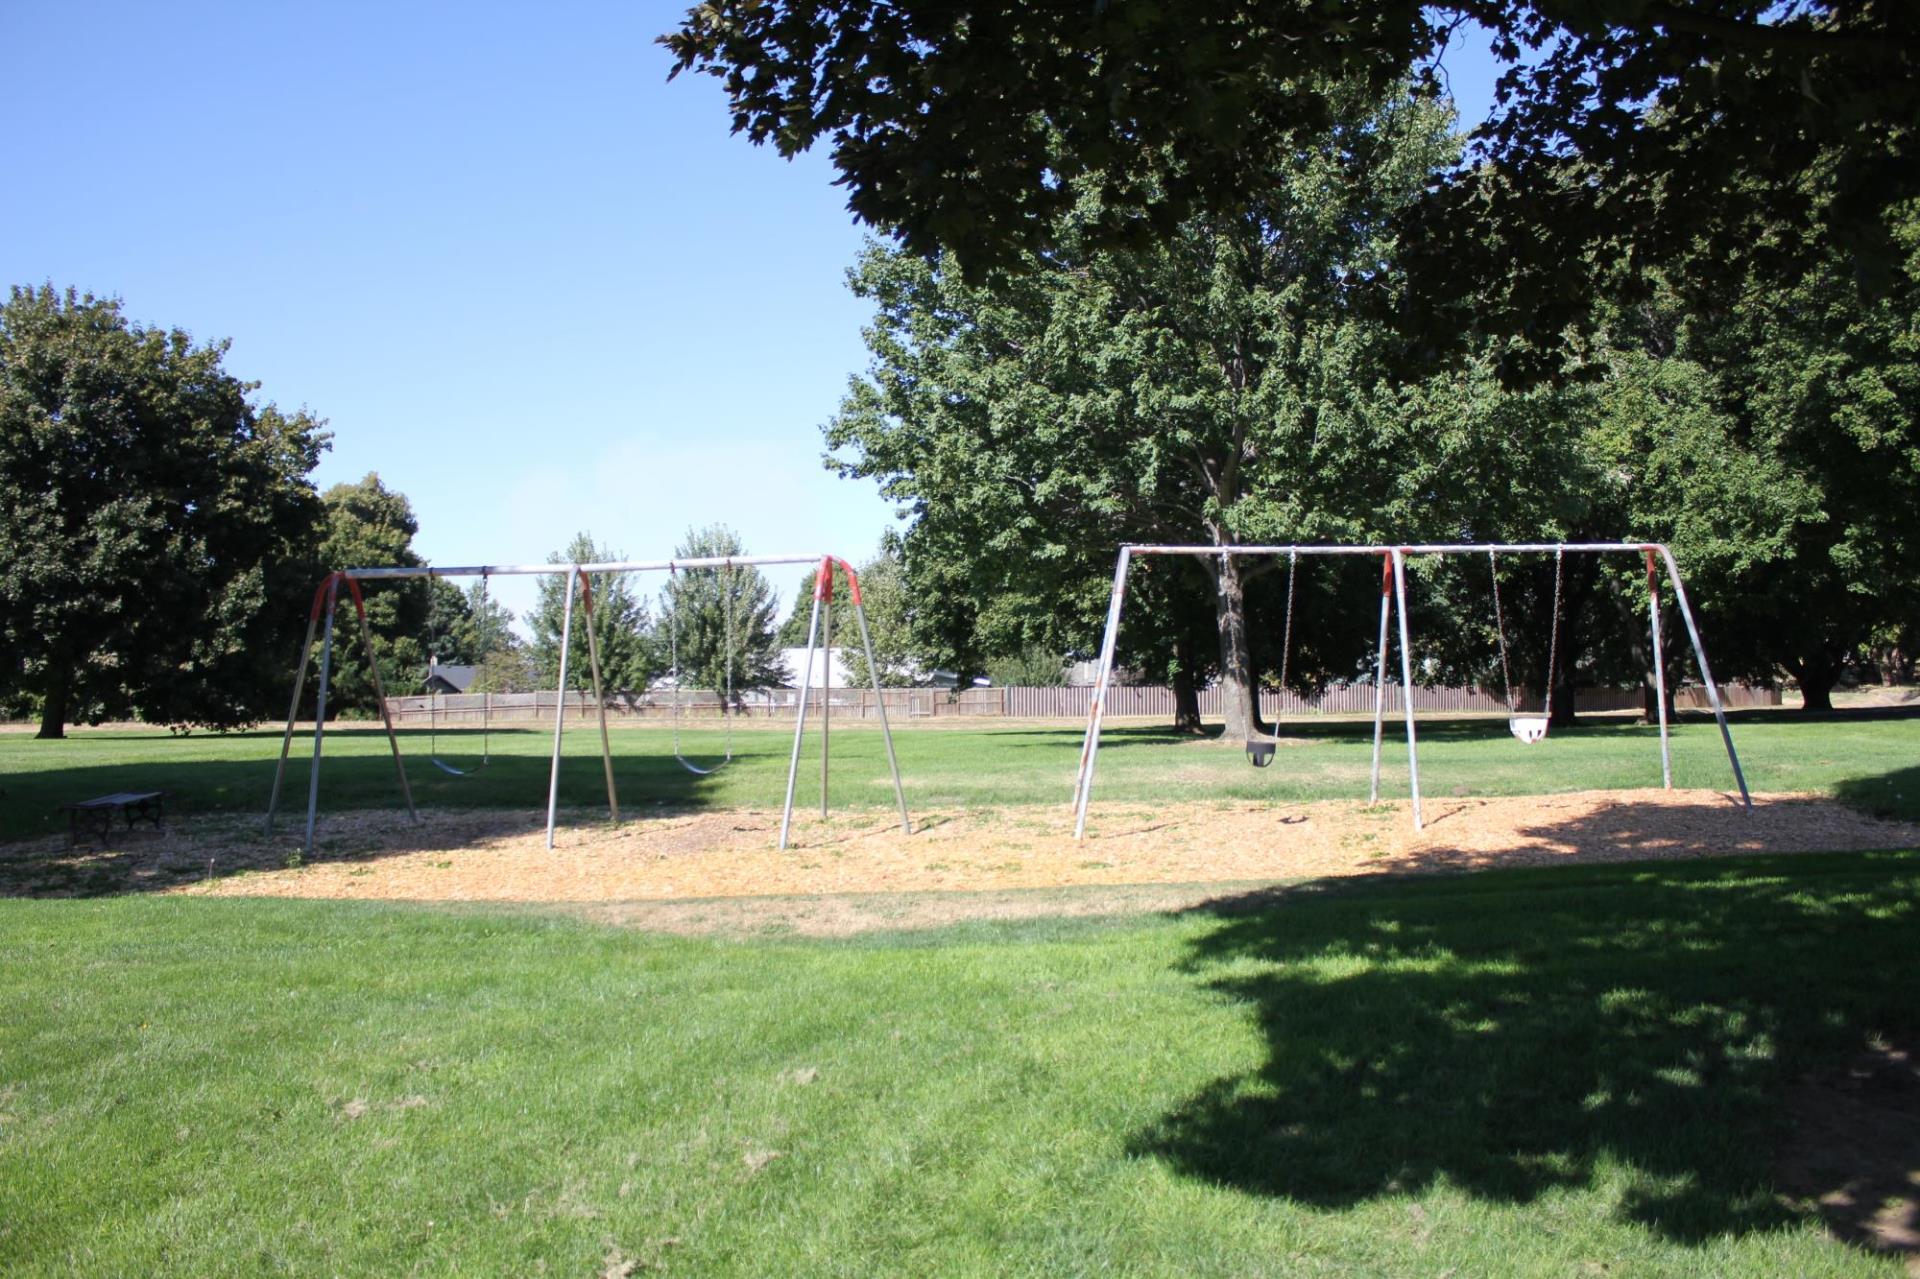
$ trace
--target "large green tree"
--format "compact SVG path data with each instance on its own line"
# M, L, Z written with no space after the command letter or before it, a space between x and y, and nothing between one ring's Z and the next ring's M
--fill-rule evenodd
M735 565L711 569L690 569L671 575L661 594L661 624L669 651L663 657L677 657L682 688L723 690L730 684L735 691L773 687L782 682L773 619L775 604L772 588L754 565ZM690 530L675 548L674 559L738 557L748 553L736 532L722 524Z
M1883 0L1409 0L1305 4L1290 0L1115 0L1111 3L955 5L944 0L704 0L664 40L683 69L712 74L726 86L734 130L789 155L828 142L853 214L926 256L946 248L969 273L1025 264L1066 244L1064 229L1090 187L1098 210L1073 233L1107 247L1151 245L1197 215L1230 216L1264 199L1268 169L1337 128L1351 87L1376 96L1411 74L1431 93L1446 89L1448 50L1462 40L1485 41L1508 66L1468 156L1401 210L1414 242L1404 292L1429 339L1447 345L1476 325L1526 335L1502 359L1538 365L1552 356L1567 325L1586 321L1597 266L1671 264L1707 240L1720 255L1749 255L1763 226L1809 226L1869 274L1892 262L1888 213L1920 193L1914 126L1920 119L1920 6ZM1773 257L1776 279L1798 274L1796 259Z
M950 259L931 264L910 253L871 245L852 278L856 292L876 302L870 374L853 385L827 435L844 474L871 477L913 513L907 566L931 565L949 588L937 598L972 601L970 625L988 631L987 652L1015 652L1030 644L1083 651L1106 599L1106 571L1119 541L1158 540L1209 544L1347 538L1431 526L1436 509L1417 458L1429 432L1386 399L1392 342L1358 299L1392 265L1392 215L1450 161L1455 149L1446 110L1404 91L1377 105L1353 93L1341 99L1339 125L1266 170L1260 196L1233 216L1200 216L1152 246L1113 254L1062 231L1059 247L1020 271L972 284ZM1249 626L1248 583L1262 568L1225 556L1168 568L1209 578L1228 732L1257 731L1256 662ZM1203 665L1191 651L1172 657L1187 672Z
M606 691L643 692L665 665L648 602L635 591L631 574L596 574L591 580L594 607L593 634L598 643L602 677ZM537 603L526 619L530 629L529 664L546 689L557 686L568 586L573 579L564 573L540 576ZM569 683L575 688L588 687L590 652L582 601L576 587L567 662ZM548 555L550 564L576 564L616 562L622 557L583 532L575 536L565 550ZM496 669L513 669L511 662L495 661Z
M1831 689L1877 638L1910 630L1920 613L1920 325L1920 201L1896 227L1904 258L1881 290L1861 290L1844 253L1827 245L1820 269L1784 285L1759 271L1738 272L1720 291L1726 304L1697 310L1677 326L1677 350L1714 372L1720 410L1737 419L1752 447L1772 457L1810 492L1809 510L1785 530L1782 554L1741 574L1733 616L1744 664L1751 669L1778 665L1799 683L1807 710L1831 710ZM1778 240L1805 235L1800 228L1780 227L1771 233Z
M434 578L432 582L424 645L430 657L443 665L479 664L498 651L513 651L520 642L512 630L513 612L495 600L484 581L474 578L464 590L446 578Z
M187 333L132 324L117 301L46 287L15 287L0 314L0 652L0 699L35 709L42 737L60 737L67 723L131 714L156 723L232 727L269 714L313 584L324 513L309 476L328 440L319 420L253 404L255 387L223 369L226 342L195 345Z
M370 472L357 482L335 484L324 493L329 528L321 553L329 571L369 567L416 567L425 563L411 545L419 526L408 497L384 484L377 473ZM421 692L427 676L429 620L433 600L432 579L365 580L361 586L383 687L390 698ZM367 667L350 593L342 589L338 596L329 696L329 712L368 716L379 713L375 684Z

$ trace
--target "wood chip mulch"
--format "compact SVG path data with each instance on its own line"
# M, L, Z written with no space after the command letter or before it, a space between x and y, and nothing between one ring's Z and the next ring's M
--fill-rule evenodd
M1066 806L918 813L911 838L882 812L796 819L793 849L776 851L777 812L747 810L638 816L614 828L592 812L569 813L553 850L544 847L543 815L531 812L427 812L416 826L394 811L335 814L322 819L320 849L310 864L298 858L298 828L265 838L256 821L206 818L113 851L70 853L49 841L0 847L0 893L53 895L69 884L87 892L153 889L211 894L436 901L609 902L780 895L918 893L1098 886L1248 882L1502 866L1920 846L1920 826L1877 820L1812 795L1760 795L1748 813L1722 793L1646 790L1426 801L1426 829L1413 832L1407 803L1220 803L1148 806L1097 804L1084 842L1074 842Z

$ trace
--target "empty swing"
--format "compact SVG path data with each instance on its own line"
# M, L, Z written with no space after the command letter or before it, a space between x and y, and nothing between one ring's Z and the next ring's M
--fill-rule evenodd
M440 758L437 751L437 724L440 695L429 686L430 706L430 750L429 759L432 764L452 776L460 777L471 776L490 764L490 694L483 689L482 752L479 762L468 768L460 768ZM488 651L485 629L489 615L488 602L488 575L481 573L480 658L483 662ZM430 655L429 682L437 666Z
M1279 690L1280 702L1275 715L1275 726L1277 730L1287 690L1287 678L1291 644L1291 630L1293 618L1297 567L1297 550L1290 549L1288 583L1283 634L1283 646ZM1246 740L1245 749L1249 762L1256 768L1266 768L1273 762L1276 748L1275 740L1262 738L1251 733Z
M725 736L725 753L722 763L731 762L733 755L732 715L734 652L734 581L732 564L729 559L725 569L727 576L724 591L724 700L722 706ZM676 588L670 627L670 663L674 681L673 752L676 761L689 772L701 776L711 775L720 765L708 768L694 764L682 754L680 732L685 704L680 666L678 660L679 600ZM670 577L677 586L677 569L669 565Z
M1523 743L1534 744L1546 738L1551 724L1564 563L1564 548L1557 548L1549 652L1542 713L1538 715L1523 715L1512 683L1499 590L1496 552L1489 550L1489 558L1496 627L1501 659L1504 690L1510 713L1509 728L1514 737Z

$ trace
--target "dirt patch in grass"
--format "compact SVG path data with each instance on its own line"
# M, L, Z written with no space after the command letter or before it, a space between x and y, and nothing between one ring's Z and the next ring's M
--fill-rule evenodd
M1776 1161L1776 1181L1793 1207L1820 1215L1836 1238L1876 1251L1906 1258L1908 1274L1920 1276L1920 1058L1911 1039L1898 1044L1883 1040L1870 1043L1863 1052L1839 1068L1812 1073L1798 1083L1788 1098L1793 1128Z
M1039 889L1271 882L1373 873L1920 845L1920 826L1876 820L1814 796L1762 796L1748 813L1720 793L1649 791L1427 801L1425 830L1413 831L1407 804L1240 802L1158 806L1096 805L1085 841L1074 841L1066 806L922 812L915 835L905 838L884 811L795 820L793 848L776 851L778 813L754 809L638 816L615 828L591 813L571 813L549 851L538 812L427 812L413 825L400 812L370 811L328 816L314 857L302 857L297 826L267 838L256 820L201 818L105 851L68 850L56 839L0 846L0 894L49 896L156 890L218 894L438 901L633 903L792 896L1010 892Z

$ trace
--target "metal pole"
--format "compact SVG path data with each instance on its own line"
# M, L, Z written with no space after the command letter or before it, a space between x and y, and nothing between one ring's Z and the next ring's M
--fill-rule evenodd
M848 574L854 612L868 665L882 732L901 818L902 832L910 835L912 831L893 742L891 736L868 627L856 580L849 567Z
M1703 683L1716 719L1744 807L1751 809L1751 797L1734 745L1719 692L1710 670L1694 616L1674 559L1669 549L1661 545L1659 551L1666 564L1681 615L1688 631Z
M1381 607L1378 640L1375 710L1369 804L1378 803L1385 700L1385 680L1387 676L1388 652L1388 631L1391 603L1392 560L1390 556L1382 556Z
M1395 587L1403 684L1404 712L1413 816L1416 831L1423 829L1423 820L1417 758L1417 743L1411 685L1411 664L1403 553L1397 548L1390 553Z
M593 602L589 577L583 573L579 579L587 631L591 673L598 714L605 780L611 821L617 826L620 821L611 756L605 702L593 612Z
M339 578L336 573L327 585L325 623L317 690L316 716L309 787L308 807L304 848L310 857L314 848L318 792L326 710L326 703L330 680L332 647Z
M266 817L265 832L271 834L290 751L290 746L295 728L299 701L302 693L323 597L327 588L324 582L316 591L314 603L301 647L286 728L277 764Z
M800 684L800 695L785 795L781 825L777 847L781 850L787 849L796 781L809 695L815 641L817 637L821 608L820 588L817 581L809 626L806 656Z
M1132 549L1123 545L1118 554L1102 644L1098 679L1090 708L1088 728L1084 739L1075 798L1076 809L1074 835L1075 840L1084 838L1097 752L1104 714L1104 708L1111 677Z
M374 652L368 619L358 583L349 577L346 581L354 603L359 622L364 652L374 686L399 783L411 821L418 822L419 818L413 802L407 777Z
M820 570L826 583L827 605L822 614L823 687L821 725L822 739L820 801L820 812L823 819L828 816L830 721L832 671L831 616L833 583L830 559Z
M1664 669L1663 639L1660 614L1661 608L1653 551L1648 550L1644 553L1649 595L1651 638L1659 733L1663 789L1672 789L1672 781L1666 687Z
M547 809L546 848L553 849L557 809L558 772L561 760L571 623L577 566L573 566L566 584L556 700L556 711L550 770L549 796Z

